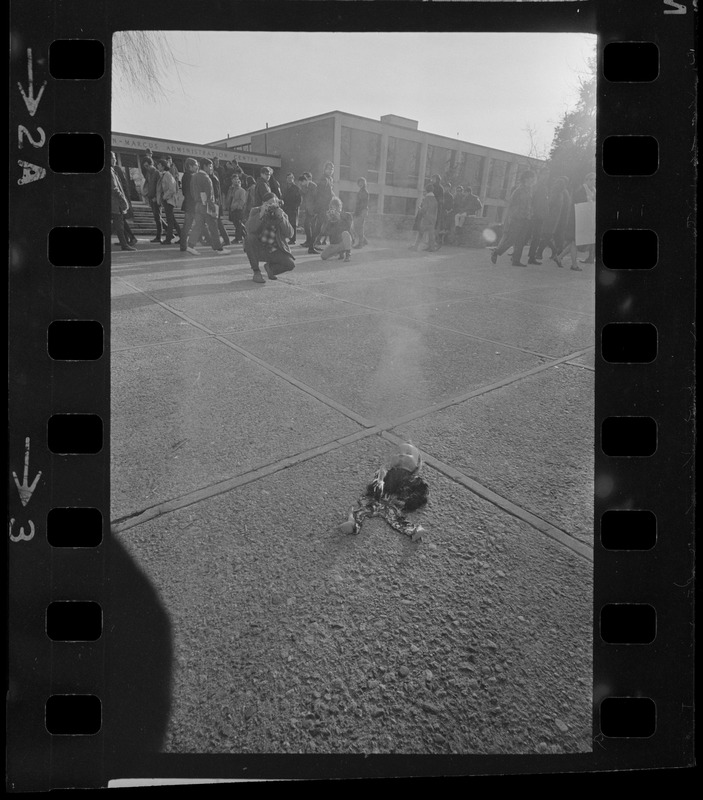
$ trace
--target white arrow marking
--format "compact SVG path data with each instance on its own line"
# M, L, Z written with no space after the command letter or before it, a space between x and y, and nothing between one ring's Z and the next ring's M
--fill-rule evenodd
M35 114L42 95L47 82L44 81L36 97L34 96L33 73L32 50L28 48L27 52L28 58L28 77L29 89L26 94L20 82L18 84L23 99L31 117Z
M22 505L26 506L30 500L33 492L43 472L39 471L31 485L28 484L29 464L30 439L28 436L25 441L25 455L23 481L20 485L16 472L12 472L15 483L17 487Z

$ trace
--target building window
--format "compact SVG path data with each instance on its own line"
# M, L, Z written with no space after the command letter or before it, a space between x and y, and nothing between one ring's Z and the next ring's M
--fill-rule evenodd
M374 133L342 126L341 130L340 171L340 180L357 180L361 177L365 177L370 183L378 183L380 163L381 135Z
M415 142L394 137L388 137L386 176L386 185L402 188L417 188L419 181L419 168L421 145Z
M386 195L384 198L384 205L383 210L384 214L389 214L405 216L415 216L417 199L404 197Z
M471 187L477 193L479 194L483 176L484 163L485 161L484 157L473 154L462 152L458 161L456 173L456 185L461 185L465 188Z
M499 159L493 159L489 171L486 195L491 198L500 199L504 197L504 193L503 189L506 184L509 177L508 172L509 162Z
M429 182L434 174L439 174L443 180L451 180L450 174L452 173L456 154L456 151L444 148L428 145L428 149L425 176L425 183Z

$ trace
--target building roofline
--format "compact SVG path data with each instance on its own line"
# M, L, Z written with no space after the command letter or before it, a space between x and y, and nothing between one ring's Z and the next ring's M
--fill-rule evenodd
M386 125L395 127L403 131L412 131L416 133L439 137L447 140L477 147L497 153L503 153L513 156L517 156L535 161L543 162L547 160L528 155L480 144L443 135L420 129L410 128L393 122L384 122L379 119L371 118L349 112L342 111L337 109L329 112L273 126L244 133L222 139L214 140L220 142L225 141L229 138L233 139L274 131L278 129L289 127L296 124L305 123L310 121L332 117L337 114L373 122L379 125Z
M233 152L232 148L225 148L207 143L200 144L198 143L179 140L172 140L164 137L139 134L135 134L111 130L110 134L134 138L148 139L166 142L172 144L214 149L222 150L223 154L232 156ZM280 156L268 153L262 153L251 151L235 151L245 155L250 155L254 156L258 155L273 158L280 158Z

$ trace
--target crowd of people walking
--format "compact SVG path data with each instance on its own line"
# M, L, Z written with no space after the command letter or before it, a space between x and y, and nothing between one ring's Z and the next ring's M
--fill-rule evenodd
M351 250L366 247L365 222L368 215L369 197L365 177L358 180L358 191L353 212L346 211L334 189L334 163L327 161L317 183L309 171L297 176L289 172L282 187L269 167L261 167L256 178L245 173L235 160L221 165L218 159L186 158L182 178L170 157L154 159L149 153L142 160L143 183L141 193L153 216L156 234L150 242L164 245L179 244L180 251L199 256L198 245L205 243L217 254L230 254L226 247L241 243L252 267L254 282L265 282L260 267L261 262L270 280L275 280L277 275L294 268L295 257L290 248L297 243L297 230L301 220L306 239L301 245L310 254L319 254L324 261L335 256L347 262L351 261ZM113 228L122 250L134 250L137 241L126 220L131 208L126 180L112 152L112 216ZM174 214L179 199L184 216L183 227L179 226ZM232 241L222 221L228 218L236 233Z
M186 158L182 177L170 156L153 159L150 153L142 159L142 195L153 216L157 235L150 241L164 245L178 244L181 252L199 255L198 246L205 243L217 254L229 254L228 246L241 244L249 260L255 282L265 283L260 264L270 280L296 266L291 246L296 244L299 225L306 233L302 248L326 261L335 256L349 263L352 250L366 247L365 224L369 211L369 194L366 179L360 176L353 209L348 211L335 191L334 163L327 161L316 183L309 171L297 176L289 171L281 187L269 166L260 167L255 178L244 172L235 159L221 164L217 158ZM491 254L492 264L512 247L513 266L541 264L545 249L550 248L552 260L562 268L562 259L569 255L572 270L581 270L577 250L587 244L589 253L583 263L594 263L594 241L584 243L582 231L577 238L576 207L585 203L595 207L595 173L589 173L572 194L567 190L568 179L561 177L550 183L547 169L538 174L528 169L521 174L509 199L501 237ZM471 187L456 187L436 173L425 186L414 223L415 241L409 248L416 251L426 239L425 251L437 251L443 244L459 242L468 217L481 215L482 203ZM137 240L126 219L131 207L127 182L112 152L112 226L122 250L135 250ZM185 218L180 228L174 213L179 204ZM235 231L231 240L224 223L226 217ZM521 260L525 247L529 247L527 264Z
M587 248L587 257L580 262L594 264L595 237L595 173L586 174L584 183L576 188L572 194L567 190L568 178L558 177L550 188L548 171L542 171L538 177L533 170L526 170L520 176L518 184L510 196L503 235L491 255L491 263L497 263L498 258L512 248L512 266L541 265L545 248L550 249L552 259L558 267L563 267L562 259L568 255L571 263L570 268L575 271L581 271L578 255L578 248ZM588 208L584 218L583 230L577 235L577 208L587 204ZM524 249L529 246L527 263L522 261ZM589 218L591 224L584 224Z

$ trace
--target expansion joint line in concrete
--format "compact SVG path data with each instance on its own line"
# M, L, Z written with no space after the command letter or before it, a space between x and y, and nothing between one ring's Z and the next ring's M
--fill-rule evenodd
M394 428L426 415L490 392L585 354L590 348L566 356L449 400L380 424L374 424L324 395L315 391L213 332L172 307L124 281L131 288L143 293L155 302L230 347L303 390L313 394L320 401L358 422L366 429L258 468L243 474L196 490L117 519L112 522L114 532L122 532L153 519L229 491L360 440L379 434L390 441L401 442L400 438L389 432ZM503 510L520 519L582 556L592 559L592 549L544 520L520 507L452 467L431 456L426 456L427 463L442 473Z
M157 304L205 333L214 340L218 341L264 369L270 372L340 413L364 427L370 427L373 425L355 412L300 381L232 342L223 335L216 333L179 310L155 297L150 293L137 287L121 278L126 285L148 297Z
M381 309L351 300L335 297L325 293L321 290L316 291L307 286L291 283L287 283L291 287L302 290L317 296L335 300L371 313L403 317L408 310L430 306L435 306L439 303L446 304L465 302L484 297L501 296L497 293L469 294L457 299L436 301L402 306L392 309ZM415 322L439 330L454 333L463 337L499 346L525 354L545 359L552 359L552 356L534 351L504 342L483 337L457 329L422 320L405 317L405 321Z
M426 464L512 516L524 521L532 527L571 550L578 555L593 562L593 548L577 539L573 536L506 498L500 495L448 464L423 452L423 459ZM400 444L404 442L403 438L384 430L380 436L394 444Z

